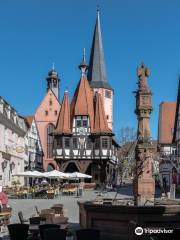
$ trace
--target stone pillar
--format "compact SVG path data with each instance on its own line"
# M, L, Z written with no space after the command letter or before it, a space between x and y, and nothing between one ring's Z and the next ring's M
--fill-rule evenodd
M150 133L150 126L149 122L150 118L150 114L152 110L152 104L151 97L152 99L152 94L147 84L147 78L150 74L149 70L143 63L137 70L137 74L139 79L138 82L138 90L134 93L136 93L136 108L135 112L137 116L138 122L137 143L135 151L135 159L136 163L135 170L134 185L134 189L135 205L139 206L150 205L154 205L155 182L152 176L153 154L153 147L151 142Z

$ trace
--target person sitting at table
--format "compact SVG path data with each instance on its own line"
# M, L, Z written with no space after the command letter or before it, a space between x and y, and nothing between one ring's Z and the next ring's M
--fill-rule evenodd
M8 197L5 191L5 188L1 186L0 187L0 200L1 208L5 208L8 207Z

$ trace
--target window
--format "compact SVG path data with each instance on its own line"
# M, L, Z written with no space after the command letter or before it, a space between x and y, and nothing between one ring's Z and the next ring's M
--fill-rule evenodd
M87 120L83 120L83 127L87 127Z
M51 107L53 103L52 100L52 99L50 99L49 104Z
M55 117L57 114L57 110L55 110L54 113Z
M91 149L92 145L91 139L88 137L87 140L87 149Z
M107 120L109 120L109 115L106 115Z
M65 148L70 148L70 139L69 138L65 138L64 140Z
M30 148L34 148L35 146L35 140L33 138L29 137L28 140L28 144Z
M76 125L77 127L81 127L81 120L76 120Z
M45 116L48 116L48 111L46 109L45 114Z
M95 140L95 149L99 149L100 147L100 140L101 139L97 138Z
M54 80L53 83L53 87L56 88L57 86L57 80Z
M78 147L78 145L77 138L73 138L73 149L77 149Z
M36 134L36 127L34 126L32 126L32 133Z
M111 98L111 91L107 90L105 92L105 97L107 98Z
M102 138L102 147L103 149L107 149L108 147L108 138Z
M50 134L52 134L54 130L54 126L53 124L49 124L47 128L47 156L48 158L52 158L53 156L53 136Z
M57 137L59 138L56 139L57 143L57 147L59 148L62 148L62 138Z

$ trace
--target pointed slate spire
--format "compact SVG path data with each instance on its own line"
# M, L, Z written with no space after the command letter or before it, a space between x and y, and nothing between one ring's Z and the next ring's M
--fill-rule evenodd
M173 142L176 142L180 140L179 138L178 140L179 133L178 135L178 131L180 131L178 128L178 122L180 122L180 76L179 78L178 89L177 98L176 107L175 120L174 125L173 138Z
M96 93L95 98L95 106L94 123L94 127L93 134L109 134L113 135L111 130L108 127L108 125L104 110L103 104L102 100L101 95L100 93Z
M101 88L112 89L107 79L106 69L104 55L102 40L102 37L100 23L99 9L97 12L96 24L95 25L93 40L91 49L91 53L90 57L88 75L88 79L92 88Z
M63 100L61 109L59 115L57 123L56 130L55 132L59 134L65 134L63 135L70 134L71 134L70 123L70 106L68 96L68 91L65 91Z

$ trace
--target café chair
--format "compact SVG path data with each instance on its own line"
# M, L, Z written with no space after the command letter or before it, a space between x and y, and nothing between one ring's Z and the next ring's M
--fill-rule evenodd
M38 216L40 215L40 211L39 211L37 206L35 206L35 209Z
M24 219L22 211L19 211L18 214L19 219L21 224L24 224L29 221L26 219Z
M76 233L76 239L79 240L100 240L100 231L96 229L79 229L81 230L77 230Z
M10 240L26 240L28 239L28 235L29 225L25 224L22 224L19 223L15 224L10 224L8 225L8 229L10 237Z
M56 240L66 240L67 235L67 231L65 229L51 228L51 229L49 228L47 229L45 229L44 232L44 240L53 240L51 239Z
M49 229L54 228L59 229L60 227L60 225L54 224L41 224L43 225L39 225L39 231L41 240L42 240L46 239L44 237L44 233L45 229Z

